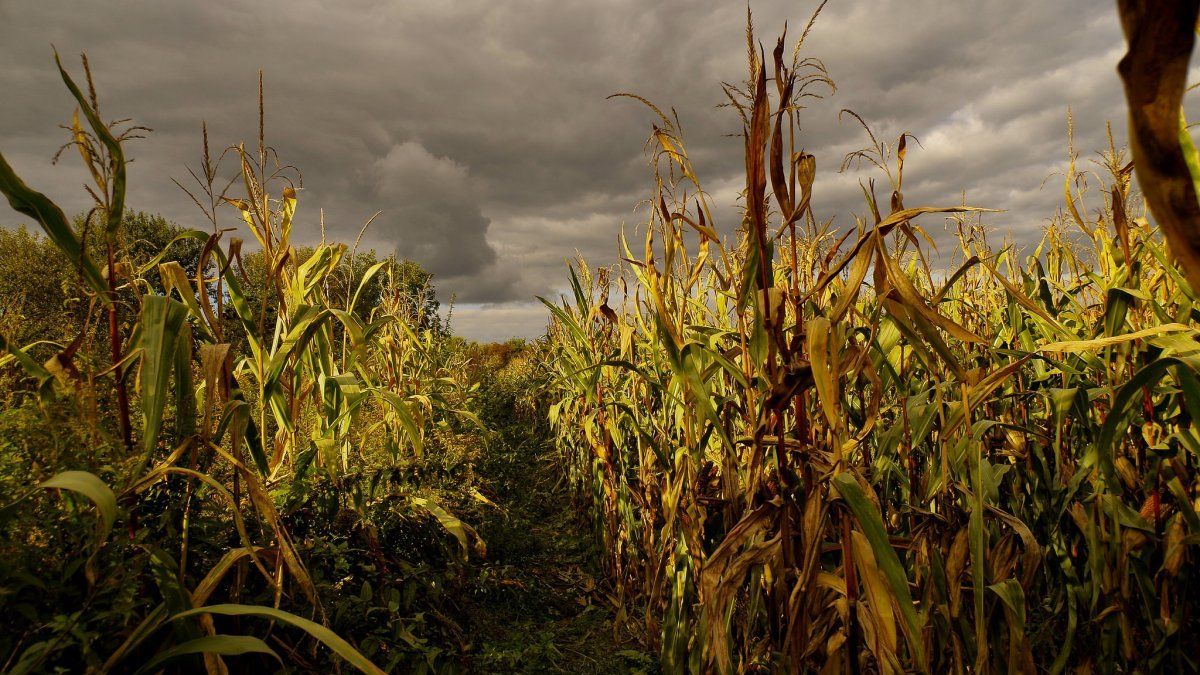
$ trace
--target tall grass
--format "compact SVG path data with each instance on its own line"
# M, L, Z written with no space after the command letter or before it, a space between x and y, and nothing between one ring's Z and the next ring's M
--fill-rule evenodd
M1072 155L1063 183L1064 206L1033 251L992 247L976 207L906 204L907 135L885 144L867 131L870 146L847 159L872 165L880 176L862 185L867 219L844 224L841 237L813 191L818 158L798 151L801 100L829 82L823 66L780 38L769 56L759 51L750 30L748 81L725 89L743 124L745 175L741 220L731 240L723 236L675 121L648 103L656 118L650 142L654 181L636 242L622 236L619 265L593 270L582 260L570 270L571 294L554 304L548 347L555 391L549 410L562 460L605 542L607 571L623 604L644 608L636 619L657 644L664 672L1019 672L1195 670L1199 579L1188 561L1200 530L1198 490L1200 363L1195 296L1132 188L1132 163L1111 144L1086 171ZM951 260L929 258L926 227L946 218L956 248Z

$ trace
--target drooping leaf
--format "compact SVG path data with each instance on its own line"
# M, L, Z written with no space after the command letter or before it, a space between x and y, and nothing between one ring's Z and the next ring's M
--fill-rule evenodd
M171 617L173 621L201 614L216 614L226 616L255 616L272 620L301 629L319 641L359 670L370 675L384 675L384 671L370 661L344 639L325 626L284 611L268 607L247 605L223 604L201 607L186 611Z
M41 487L49 489L65 489L79 494L91 500L96 506L102 522L102 540L106 537L116 519L117 511L117 503L116 496L109 486L91 472L71 470L62 472L41 483Z
M137 670L137 674L154 672L162 666L181 657L200 654L213 654L223 656L237 656L251 653L268 654L281 664L283 663L278 654L259 638L250 636L211 635L197 638L183 643L157 653Z
M463 559L466 560L472 548L472 540L474 540L474 548L481 556L486 550L481 539L474 529L443 508L435 501L429 498L413 497L412 502L416 505L425 509L437 519L444 529L455 537L461 548Z
M6 196L13 209L37 221L50 239L75 266L86 285L105 302L110 302L107 283L95 262L86 252L82 243L61 209L45 195L30 188L19 178L0 153L0 192Z

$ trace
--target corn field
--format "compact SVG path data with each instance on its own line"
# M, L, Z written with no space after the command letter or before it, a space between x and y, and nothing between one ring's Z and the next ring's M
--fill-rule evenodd
M1129 50L1119 66L1129 112L1127 150L1110 124L1107 148L1081 156L1067 111L1060 205L1031 247L999 243L987 220L1002 204L909 204L904 190L922 170L912 134L883 138L849 109L840 118L862 132L864 148L840 159L805 152L806 100L833 92L834 78L805 48L824 2L800 32L763 47L747 12L745 81L721 84L729 116L741 129L740 223L717 222L726 209L703 187L677 115L632 92L613 95L653 120L646 151L650 185L636 226L620 234L612 265L576 259L537 342L479 345L452 335L452 311L441 314L429 273L396 254L381 257L362 246L373 217L350 244L327 240L324 217L298 219L304 177L267 142L264 84L259 73L257 139L215 149L201 124L200 163L176 183L203 228L173 227L127 208L127 146L150 132L128 120L106 121L86 56L75 76L54 53L57 71L75 106L60 155L83 163L91 209L74 220L0 158L0 192L40 233L0 231L0 252L70 269L54 283L38 278L0 297L0 671L15 673L305 672L968 673L1200 672L1200 301L1200 156L1182 110L1200 3L1118 1ZM826 213L817 173L866 167L860 217Z
M632 621L656 642L664 672L1189 672L1198 668L1194 545L1200 530L1196 427L1200 390L1195 291L1180 268L1133 186L1135 162L1111 144L1092 166L1082 167L1073 148L1062 184L1063 205L1031 252L989 243L983 209L962 205L910 205L905 200L907 134L889 144L862 125L869 145L846 159L874 167L879 178L863 184L866 217L840 233L813 193L817 159L798 150L803 98L832 86L824 67L782 36L769 54L759 50L749 30L749 67L745 85L725 87L744 128L745 176L741 221L729 240L714 220L715 205L696 174L677 120L643 99L656 120L648 145L653 177L643 224L620 241L620 264L592 269L582 259L571 269L571 293L555 304L547 349L553 374L550 411L559 455L604 547L604 567ZM943 218L955 250L931 258L931 226ZM1196 165L1188 133L1177 134L1191 160Z

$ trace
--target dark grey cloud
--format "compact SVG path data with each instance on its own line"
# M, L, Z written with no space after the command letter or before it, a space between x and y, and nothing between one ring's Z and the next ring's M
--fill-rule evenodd
M304 174L299 237L315 241L321 209L331 234L351 239L372 212L383 211L365 235L368 245L415 259L436 272L443 296L457 296L456 326L469 337L492 338L540 332L545 316L531 296L556 294L563 286L565 261L579 251L597 264L615 260L617 233L641 220L634 207L650 185L642 146L654 116L631 100L605 100L611 92L632 91L679 111L699 172L719 202L726 231L734 225L741 163L738 119L722 103L719 82L745 78L744 3L726 1L423 0L410 2L257 0L252 2L0 0L0 148L27 180L73 209L84 208L83 174L70 160L54 168L47 161L64 137L56 125L69 119L71 102L53 70L50 43L67 55L88 51L107 117L132 117L156 131L132 147L131 205L195 224L200 214L170 181L198 159L200 120L205 120L217 145L255 137L257 70L266 76L268 141ZM1043 179L1066 164L1066 108L1074 110L1077 142L1085 160L1105 145L1105 121L1123 138L1122 95L1114 67L1124 47L1112 3L1089 0L1027 1L830 0L804 50L824 61L840 89L804 112L804 145L819 161L816 212L845 226L863 209L858 183L868 172L835 173L844 154L865 144L859 127L838 121L838 109L851 107L885 139L912 131L924 147L912 147L906 167L906 203L969 203L1008 210L988 220L1017 243L1031 243L1061 200L1057 183L1041 188ZM760 0L753 3L758 34L768 49L786 20L794 38L815 4Z

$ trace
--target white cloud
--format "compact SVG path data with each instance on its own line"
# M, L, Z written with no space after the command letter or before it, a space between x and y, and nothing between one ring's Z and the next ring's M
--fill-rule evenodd
M493 304L466 304L454 306L451 320L454 333L482 342L506 340L511 337L533 339L543 334L549 317L546 308L539 302L514 302Z

